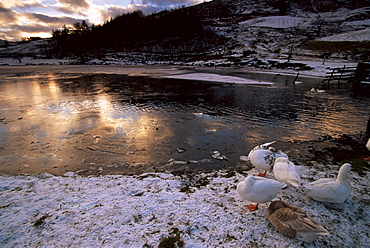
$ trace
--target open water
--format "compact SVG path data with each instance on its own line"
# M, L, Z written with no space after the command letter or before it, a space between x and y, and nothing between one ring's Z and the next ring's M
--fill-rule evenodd
M325 135L356 134L365 131L370 112L370 97L365 94L356 94L347 90L335 90L323 92L312 92L311 87L317 87L318 80L302 79L295 84L283 77L275 76L275 85L270 87L207 82L109 74L95 74L63 73L45 73L4 76L0 77L0 172L12 174L48 171L49 173L62 174L68 171L116 173L135 173L141 171L182 168L186 167L190 170L200 168L209 168L216 169L234 166L240 155L247 155L250 149L256 145L269 141L312 140ZM222 160L211 157L217 150L228 159Z

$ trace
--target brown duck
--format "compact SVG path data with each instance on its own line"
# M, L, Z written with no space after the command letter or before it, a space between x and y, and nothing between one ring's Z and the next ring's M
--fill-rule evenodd
M297 207L280 200L270 203L268 210L267 217L271 224L282 234L287 236L291 238L295 238L307 242L311 242L317 239L319 235L327 235L330 233L313 218L307 216L305 211Z

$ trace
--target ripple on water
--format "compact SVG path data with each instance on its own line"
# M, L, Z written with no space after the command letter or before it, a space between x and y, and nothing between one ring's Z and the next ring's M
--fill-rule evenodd
M347 91L311 92L309 85L303 88L283 86L279 87L257 87L245 85L225 84L208 82L153 79L106 74L108 75L76 75L64 78L59 75L49 82L42 78L42 87L35 77L30 78L14 77L8 82L4 79L0 87L3 97L0 103L1 115L0 130L2 136L0 140L3 154L9 153L6 164L14 160L26 162L33 168L32 161L39 166L40 161L35 154L54 153L54 157L49 158L52 163L65 165L73 162L79 165L82 160L90 165L103 161L118 166L123 163L145 162L166 164L169 159L175 158L180 161L210 159L209 152L217 150L235 162L245 149L245 145L252 147L257 142L265 142L273 140L312 140L324 135L331 135L339 133L356 134L365 131L370 111L370 98L362 96L353 96ZM51 144L46 147L37 146L31 154L15 156L29 150L30 144ZM179 154L175 148L186 148L186 152ZM92 153L93 159L80 158Z

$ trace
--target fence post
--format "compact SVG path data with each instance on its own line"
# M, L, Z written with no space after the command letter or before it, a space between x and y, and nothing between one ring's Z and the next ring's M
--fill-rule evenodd
M333 68L329 78L327 82L328 86L328 89L330 89L330 82L333 76L335 68Z
M340 86L340 82L343 74L345 70L346 65L344 65L342 70L339 76L338 81L338 89Z

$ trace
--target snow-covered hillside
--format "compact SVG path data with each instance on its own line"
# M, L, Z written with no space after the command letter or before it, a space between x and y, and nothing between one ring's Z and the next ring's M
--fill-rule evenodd
M297 55L301 53L300 47L307 42L316 40L327 41L348 41L357 42L370 41L370 6L352 10L344 8L337 11L317 13L308 12L298 9L290 12L285 15L272 15L247 19L233 24L218 21L215 29L218 34L225 36L232 40L233 46L227 48L232 53L242 53L247 50L255 52L261 57L277 57L283 54L287 54L291 52ZM347 55L350 60L353 55L349 53ZM313 54L317 55L318 53L314 51ZM338 53L333 55L338 57Z
M177 56L172 53L170 58L165 51L159 50L155 42L161 42L160 40L152 41L153 52L146 46L144 50L149 52L139 54L135 51L128 50L123 47L123 51L113 51L116 55L112 55L112 51L104 53L104 48L99 47L99 55L89 51L79 63L100 63L99 61L112 61L113 56L115 63L123 64L158 63L171 61L182 62L186 61L203 60L211 58L223 59L223 64L227 63L232 64L241 58L245 60L256 59L262 60L275 59L285 59L299 56L340 58L345 60L360 61L369 58L370 28L370 8L364 4L357 3L358 7L353 6L355 1L345 0L343 6L338 7L339 1L331 0L315 3L302 1L302 3L296 0L292 1L273 1L216 0L195 6L174 11L170 13L187 11L202 18L208 29L213 30L217 35L227 38L224 44L215 46L210 50L184 54ZM0 48L0 59L8 56L12 57L26 54L29 56L52 55L56 56L60 55L51 51L54 43L49 40L39 40L12 46ZM306 43L314 42L353 42L350 50L346 48L331 46L330 52L319 46L306 47ZM360 48L356 49L360 42ZM140 51L140 47L136 48Z
M19 44L12 42L9 46L0 48L0 54L6 55L7 54L45 54L45 52L49 51L51 44L51 39L40 39L42 40L37 40L23 43L19 43Z
M324 37L317 40L328 41L369 41L370 39L370 28L366 28L366 29L359 30L346 32L346 33L337 34L329 36Z

